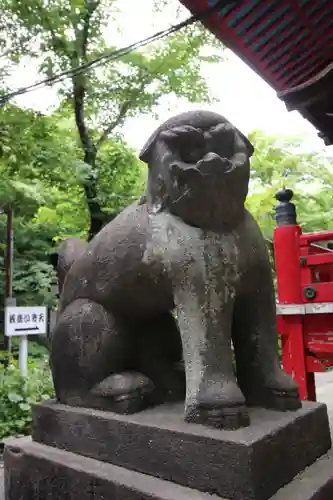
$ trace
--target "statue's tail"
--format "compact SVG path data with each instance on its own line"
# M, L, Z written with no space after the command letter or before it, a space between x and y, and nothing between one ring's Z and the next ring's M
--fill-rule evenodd
M87 247L87 243L79 238L73 238L75 237L66 239L62 242L57 251L55 261L53 261L54 266L56 269L58 277L59 289L59 295L61 293L66 276L75 261L85 252Z

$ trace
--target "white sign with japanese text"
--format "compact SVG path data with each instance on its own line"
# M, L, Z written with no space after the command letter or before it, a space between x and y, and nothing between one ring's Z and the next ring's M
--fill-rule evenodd
M10 337L13 336L41 335L47 333L47 308L44 306L20 307L9 306L5 308L5 335Z

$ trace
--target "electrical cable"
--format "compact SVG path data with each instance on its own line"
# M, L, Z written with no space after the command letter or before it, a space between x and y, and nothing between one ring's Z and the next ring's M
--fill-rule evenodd
M217 10L221 5L226 3L225 0L219 0L212 6L211 6L199 13L191 16L185 20L164 30L158 32L144 39L119 49L104 54L88 62L74 68L59 73L28 86L21 88L0 96L0 105L3 105L16 96L22 95L47 86L53 84L57 83L81 73L88 71L93 68L106 64L107 62L116 60L129 53L148 44L161 39L180 30L206 18Z

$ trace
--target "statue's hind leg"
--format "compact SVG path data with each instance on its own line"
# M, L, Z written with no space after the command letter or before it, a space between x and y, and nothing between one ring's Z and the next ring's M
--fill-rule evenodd
M147 377L133 370L132 357L132 331L125 319L115 317L100 304L84 299L79 299L70 304L61 314L52 333L51 346L51 366L57 399L62 403L77 406L83 406L114 411L120 413L130 413L139 411L148 406L149 396L153 390L153 384Z

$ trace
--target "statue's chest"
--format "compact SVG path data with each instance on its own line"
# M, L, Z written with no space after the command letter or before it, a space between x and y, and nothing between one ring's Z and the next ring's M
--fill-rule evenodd
M236 286L239 278L239 248L237 234L233 233L222 234L218 234L211 232L203 231L200 238L195 259L199 264L202 274L207 282L212 283L217 287L224 286L228 284L232 287Z
M217 286L228 283L232 286L236 285L239 275L239 240L237 232L223 233L217 233L189 226L178 219L170 217L154 232L154 252L163 262L166 269L171 273L173 278L186 277L191 280L200 281L204 283L213 283Z
M239 271L239 253L237 235L233 234L218 234L205 231L199 230L186 242L182 240L181 241L179 250L174 253L174 257L169 263L169 270L171 274L173 284L175 288L181 288L199 299L213 308L220 307L231 300L236 296L240 274Z
M237 235L233 233L219 234L208 231L202 231L199 240L198 248L199 248L207 267L219 269L226 266L237 267L238 265L239 255L238 240Z

